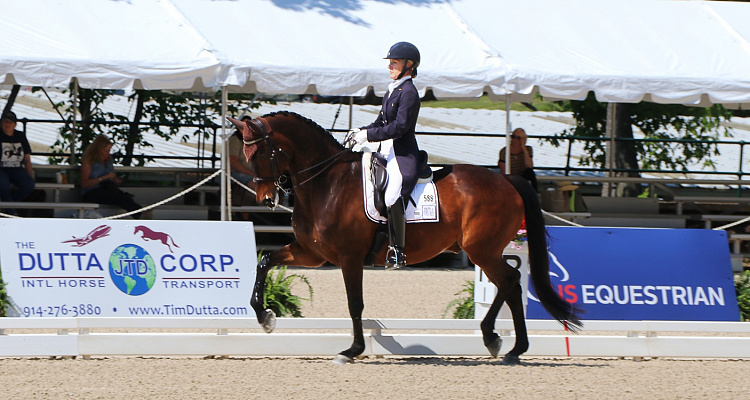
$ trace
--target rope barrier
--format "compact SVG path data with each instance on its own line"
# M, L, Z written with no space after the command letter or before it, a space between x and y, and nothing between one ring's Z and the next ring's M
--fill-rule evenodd
M207 177L194 185L174 195L159 202L143 207L140 209L125 213L106 217L98 218L100 219L109 220L116 219L131 215L152 209L175 199L185 194L190 192L200 186L201 186L218 175L223 171L221 170L217 170L212 174Z
M254 195L258 195L256 191L250 188L235 178L230 176L231 180L232 181L236 183L242 188L250 192ZM293 209L290 208L283 205L278 205L277 207L281 208L289 212L293 212Z
M715 230L724 230L731 227L750 221L750 217L746 217L746 218L721 226L712 229Z
M544 210L541 210L543 214L550 217L573 226L579 227L583 227L583 225L575 223L553 214Z

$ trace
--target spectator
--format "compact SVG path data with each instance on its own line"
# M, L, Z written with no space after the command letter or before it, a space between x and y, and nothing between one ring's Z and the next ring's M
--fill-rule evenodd
M98 135L83 153L81 169L81 179L82 197L84 201L102 204L115 205L129 212L143 208L133 200L132 195L121 190L119 185L123 181L114 173L113 160L111 154L112 142L104 135ZM141 213L135 213L132 218L141 219Z
M30 160L31 148L26 136L23 132L16 130L17 120L16 114L11 111L7 111L2 114L1 120L2 130L0 134L0 202L23 201L35 188L34 174ZM12 184L16 189L10 188Z
M531 146L526 146L527 138L525 130L521 128L516 128L511 135L510 162L510 174L520 176L529 181L534 189L538 191L537 181L533 167L533 150ZM503 147L499 153L498 166L501 173L506 173L506 147Z

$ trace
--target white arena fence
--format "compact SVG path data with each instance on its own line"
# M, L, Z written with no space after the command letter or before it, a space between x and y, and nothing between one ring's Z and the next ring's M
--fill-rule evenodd
M181 356L332 356L351 345L351 320L347 318L278 318L276 331L270 334L262 332L254 319L240 318L235 319L181 318L160 319L152 318L0 318L0 357ZM528 320L530 348L526 355L546 357L632 357L637 360L644 357L691 358L750 358L750 323L738 322L648 321L585 321L585 330L578 334L567 332L558 322L545 320ZM488 356L479 331L480 320L434 319L363 319L367 349L362 355L385 356ZM501 354L508 352L514 343L512 320L498 319L496 329L504 338Z

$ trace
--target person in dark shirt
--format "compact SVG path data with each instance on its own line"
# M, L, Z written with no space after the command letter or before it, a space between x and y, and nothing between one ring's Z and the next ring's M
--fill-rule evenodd
M34 174L30 158L31 148L26 136L22 131L16 130L17 122L16 114L11 111L7 111L2 114L1 120L2 130L0 134L0 202L23 201L35 188ZM15 186L14 190L11 185Z

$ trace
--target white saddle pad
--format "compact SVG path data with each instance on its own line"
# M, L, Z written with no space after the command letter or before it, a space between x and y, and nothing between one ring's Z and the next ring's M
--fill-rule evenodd
M439 222L439 210L438 197L436 185L432 181L424 182L419 181L412 192L411 196L416 203L416 207L410 200L407 204L405 212L406 223L435 222ZM363 154L362 166L364 193L364 206L367 217L374 222L385 223L387 218L382 217L376 209L374 200L373 185L370 172L370 161L372 154L367 148Z

